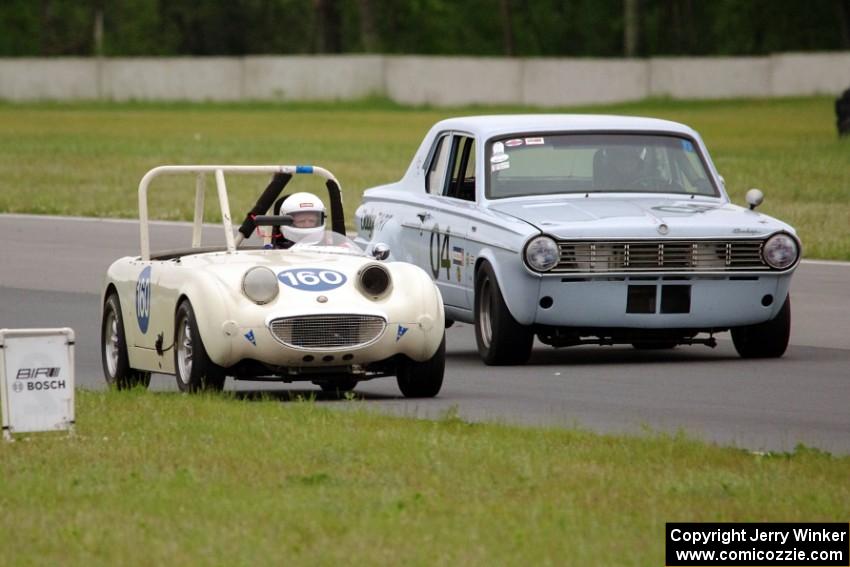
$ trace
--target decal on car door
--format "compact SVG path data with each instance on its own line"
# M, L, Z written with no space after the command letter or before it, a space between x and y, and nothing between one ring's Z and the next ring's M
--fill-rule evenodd
M151 295L151 267L149 266L142 270L136 285L135 301L137 321L141 332L145 335L149 327L150 317Z
M450 271L451 263L449 255L449 250L450 234L442 234L436 231L436 226L435 229L431 234L430 241L430 265L432 274L435 280L439 278L440 270L445 267L446 273L446 279L450 280Z
M459 285L462 281L464 269L466 265L466 256L464 248L457 246L451 244L451 233L441 234L435 225L435 231L431 233L430 244L430 267L432 275L435 280L440 280L440 275L443 269L445 272L444 281L451 282L454 278ZM451 273L454 266L454 274Z
M461 283L462 277L462 268L465 264L464 257L464 249L457 246L452 246L452 263L455 267L457 283Z

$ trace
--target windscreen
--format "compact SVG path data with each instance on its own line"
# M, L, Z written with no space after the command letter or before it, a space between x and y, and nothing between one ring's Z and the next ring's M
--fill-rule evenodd
M358 256L366 256L365 252L352 240L345 236L331 231L319 232L321 233L306 236L295 244L289 250L295 252L304 252L340 254Z
M574 193L644 192L720 196L710 179L703 159L692 139L670 135L607 134L542 134L494 139L487 146L487 198L494 199L520 196Z

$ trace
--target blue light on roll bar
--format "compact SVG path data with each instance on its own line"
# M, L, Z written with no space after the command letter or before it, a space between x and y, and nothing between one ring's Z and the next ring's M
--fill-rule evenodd
M296 168L296 173L299 174L312 174L313 172L313 166L309 165L297 165Z

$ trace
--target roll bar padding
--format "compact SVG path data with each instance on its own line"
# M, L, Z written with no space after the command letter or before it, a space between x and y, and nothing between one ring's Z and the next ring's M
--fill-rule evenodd
M254 231L256 227L255 217L266 214L273 204L275 200L292 178L292 174L286 173L275 173L271 181L258 199L251 211L247 214L245 219L238 230L246 239L250 237Z

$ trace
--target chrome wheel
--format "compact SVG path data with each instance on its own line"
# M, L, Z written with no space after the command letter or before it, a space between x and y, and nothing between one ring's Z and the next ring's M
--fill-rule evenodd
M188 317L181 318L178 328L177 345L177 358L179 373L179 377L183 383L188 385L190 383L193 359L193 353L192 330Z
M491 313L492 301L492 286L488 277L482 283L479 298L479 315L478 322L481 339L484 347L489 349L492 339L492 317Z
M109 310L106 317L105 327L107 331L104 335L103 340L104 342L103 347L105 356L105 360L109 376L114 378L117 374L118 370L119 344L118 322L114 311Z

